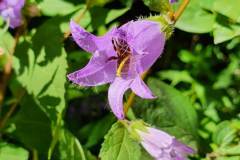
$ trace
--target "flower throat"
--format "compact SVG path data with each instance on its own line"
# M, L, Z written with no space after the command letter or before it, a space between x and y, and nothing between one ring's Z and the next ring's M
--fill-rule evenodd
M117 71L116 75L120 77L121 77L122 73L126 73L128 71L130 62L131 50L129 46L126 41L121 38L112 38L112 42L113 46L114 49L117 54L117 57L111 57L111 59L117 59L118 67L117 66Z

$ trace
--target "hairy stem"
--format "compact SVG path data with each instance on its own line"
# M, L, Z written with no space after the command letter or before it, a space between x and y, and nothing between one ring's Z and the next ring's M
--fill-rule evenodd
M174 14L174 21L176 22L180 17L186 8L190 1L191 0L184 0L183 2L178 9Z

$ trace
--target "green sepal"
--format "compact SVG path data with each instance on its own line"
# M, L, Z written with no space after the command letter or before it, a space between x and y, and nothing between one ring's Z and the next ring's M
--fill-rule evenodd
M168 15L154 15L156 16L151 16L146 19L149 20L159 23L161 27L161 33L162 31L165 35L166 39L169 39L172 35L174 31L174 21L171 20Z
M137 131L148 132L147 127L150 125L146 124L143 120L136 120L132 121L124 120L120 120L119 122L124 125L127 129L130 135L130 137L139 142L141 141L141 138Z

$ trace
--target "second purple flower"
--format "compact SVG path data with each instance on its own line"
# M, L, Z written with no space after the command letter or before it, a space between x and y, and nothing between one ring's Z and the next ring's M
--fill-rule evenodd
M68 75L69 80L76 84L83 86L94 86L111 83L108 93L108 98L111 109L118 119L124 119L123 102L123 96L126 91L131 88L132 91L137 95L143 98L150 99L155 98L150 90L143 81L140 76L144 71L148 70L159 57L163 51L165 42L165 36L163 32L161 32L162 26L155 22L143 20L129 22L118 28L114 28L101 37L97 37L86 31L74 22L72 21L70 25L73 38L80 47L86 51L92 53L92 57L87 65L82 69Z
M25 0L0 0L0 14L3 18L5 21L9 21L9 25L11 28L15 28L21 25L22 23L22 16L21 11L25 3Z

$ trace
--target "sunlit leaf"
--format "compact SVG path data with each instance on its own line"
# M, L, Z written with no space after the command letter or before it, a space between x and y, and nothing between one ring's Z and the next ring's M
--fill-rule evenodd
M106 136L100 152L100 156L102 160L123 160L121 159L128 160L140 160L141 152L141 148L130 136L128 132L124 126L118 122L117 123L113 125L111 129Z
M15 145L3 142L0 142L0 160L28 160L29 156L29 155L28 151L21 147L15 146Z
M240 22L240 9L239 11L240 1L238 0L215 0L214 4L213 9L219 13L228 17L232 19L237 22Z
M176 26L177 28L187 32L198 33L206 33L212 31L214 26L215 19L215 15L211 13L208 12L202 8L201 9L200 1L198 0L191 0L187 8L183 13L178 21L177 20Z
M70 160L68 159L75 160L87 160L83 149L80 143L77 138L72 135L69 131L62 129L60 133L59 149L60 155L60 159L63 160Z

